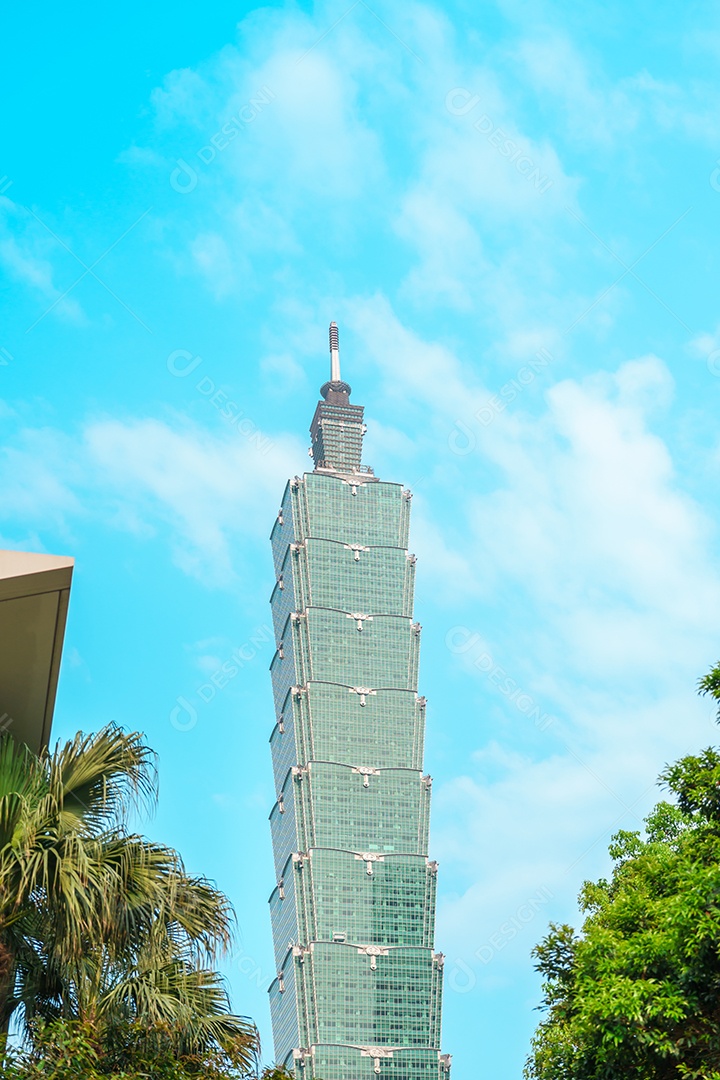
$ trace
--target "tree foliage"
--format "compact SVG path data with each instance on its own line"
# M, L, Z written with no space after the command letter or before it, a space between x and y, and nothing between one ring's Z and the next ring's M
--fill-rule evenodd
M92 737L83 735L38 758L6 737L0 741L0 1023L18 1025L28 1045L27 1054L6 1064L33 1078L47 1061L61 1078L63 1053L52 1048L71 1044L93 1061L88 1076L110 1070L120 1074L132 1059L163 1061L213 1077L210 1068L228 1067L227 1076L245 1075L256 1060L257 1034L249 1020L232 1014L223 981L212 965L231 944L233 916L228 899L205 879L188 875L177 852L130 832L126 823L131 809L151 805L157 793L153 756L140 736L110 726Z
M543 974L545 1018L537 1030L525 1075L532 1080L720 1080L720 752L709 747L697 756L686 756L665 769L659 780L674 796L674 802L661 802L646 819L646 834L622 831L614 836L609 850L614 862L611 880L585 884L579 898L585 919L579 936L567 925L554 925L535 952L538 970ZM720 700L720 663L700 682L700 691Z
M172 1032L164 1033L156 1026L151 1040L140 1022L114 1027L111 1038L99 1038L96 1027L86 1021L72 1021L62 1019L49 1022L35 1021L32 1041L25 1048L9 1052L0 1066L0 1080L105 1080L109 1077L119 1080L198 1080L245 1080L249 1075L256 1076L255 1069L249 1074L242 1056L211 1048L202 1052L178 1054L173 1046Z

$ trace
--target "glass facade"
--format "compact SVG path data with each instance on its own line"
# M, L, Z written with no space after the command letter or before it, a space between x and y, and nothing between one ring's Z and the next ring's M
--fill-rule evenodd
M440 1049L443 958L433 944L437 864L427 858L431 779L422 771L425 701L417 692L420 626L412 620L415 559L407 550L411 493L397 484L379 481L361 462L363 408L349 404L349 386L336 381L325 385L311 428L314 471L289 481L271 537L277 582L271 600L277 647L271 666L276 719L270 742L278 798L270 816L277 882L270 901L278 976L269 988L276 1059L306 1080L449 1080L450 1060Z

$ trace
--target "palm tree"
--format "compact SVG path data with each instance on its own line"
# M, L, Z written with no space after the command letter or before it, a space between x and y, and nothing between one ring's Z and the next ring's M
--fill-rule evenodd
M250 1070L257 1056L257 1032L249 1020L232 1014L223 980L211 966L230 946L234 916L228 899L207 880L188 875L177 852L127 831L128 812L153 805L157 793L154 757L140 735L109 726L93 736L81 735L39 758L7 737L0 740L0 1021L6 1029L12 1017L30 1039L37 1020L69 1019L90 1025L100 1044L115 1045L120 1031L180 1055L229 1054L234 1064Z

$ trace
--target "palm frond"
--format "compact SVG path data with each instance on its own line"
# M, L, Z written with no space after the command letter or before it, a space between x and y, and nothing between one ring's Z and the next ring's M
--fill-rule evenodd
M47 757L50 785L61 807L61 824L66 829L87 827L93 830L111 827L126 816L129 809L139 807L147 809L154 805L157 793L157 781L155 757L139 732L127 733L112 724L95 734L86 735L81 732L72 740L56 748L53 754Z
M156 794L155 760L139 733L127 734L110 725L95 735L82 735L38 758L0 738L0 959L8 958L4 976L0 961L0 1025L16 1013L28 1038L32 1038L33 1023L62 1019L89 1025L100 1023L109 1041L126 1025L145 1026L163 1040L164 1049L179 1054L225 1054L232 1064L250 1068L258 1051L257 1032L249 1020L232 1014L223 978L208 966L230 948L235 917L228 899L209 880L188 874L177 851L126 831L127 814L134 807L151 804Z
M126 1019L140 1018L151 1027L155 1026L172 1031L178 1054L200 1054L216 1050L245 1050L247 1068L253 1063L258 1045L257 1029L247 1018L231 1014L225 982L216 971L192 967L177 961L161 966L152 965L141 968L118 981L102 999L99 1012L100 1017L122 1016Z

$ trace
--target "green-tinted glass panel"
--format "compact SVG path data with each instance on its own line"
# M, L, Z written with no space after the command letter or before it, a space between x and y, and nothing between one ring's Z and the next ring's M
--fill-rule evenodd
M309 608L306 619L296 622L298 633L302 634L305 625L310 645L303 648L303 658L309 654L305 682L309 679L325 682L334 682L349 686L417 690L417 663L419 628L407 618L378 615L359 620L344 612L325 609Z
M313 850L303 862L295 864L293 884L297 891L297 904L302 913L300 922L308 927L311 940L343 940L350 943L369 943L386 946L402 945L432 948L436 881L435 864L429 864L425 857L387 854L368 861L353 853L318 848Z
M296 961L296 978L305 982L307 994L312 994L314 1006L314 1029L307 1033L311 1043L345 1043L353 1045L426 1047L432 1045L434 1018L432 1014L437 1007L437 963L430 950L411 948L392 948L375 955L362 952L354 945L315 943L301 964Z
M335 1080L447 1080L449 1072L438 1051L433 1049L417 1049L397 1050L379 1060L380 1072L375 1072L375 1060L354 1046L315 1046L312 1057L312 1078L307 1079L331 1077Z
M291 686L295 684L297 676L293 649L294 643L292 633L288 633L287 638L280 643L282 647L277 650L271 663L270 668L276 712L280 713L288 696ZM289 630L291 626L289 621L285 626Z
M296 722L305 728L310 727L310 738L303 743L310 747L312 759L358 765L371 763L389 767L420 769L422 764L422 741L424 722L424 699L418 699L414 691L385 689L364 693L331 683L310 682L307 694L298 697L299 716Z
M295 727L292 708L284 715L283 724L284 731L280 730L279 724L274 727L271 739L271 747L276 791L281 791L286 780L288 772L292 766L298 764L301 758L297 751L295 739Z
M294 964L286 963L281 979L275 979L269 989L274 1043L278 1060L284 1060L300 1042L300 1034L298 1022L297 1001L297 991Z
M309 539L293 561L305 564L304 578L308 581L302 596L302 607L310 605L353 612L380 613L408 616L412 615L412 589L414 574L414 561L410 559L405 549L389 547L362 548L327 540Z
M295 784L292 774L288 774L279 798L270 815L270 820L276 875L277 879L281 878L286 861L292 853L300 850L298 843L297 820L297 808Z
M293 572L293 563L292 550L288 546L286 556L279 571L277 582L271 597L271 607L276 639L280 640L283 634L286 622L291 611L303 609L306 605L300 592L296 597L296 590Z
M285 557L288 545L295 539L295 525L293 517L293 499L297 500L297 489L292 489L292 485L288 482L284 493L279 514L273 526L271 534L271 544L276 576L280 573L283 561Z
M346 766L315 762L309 765L301 780L295 778L296 805L304 851L312 847L328 847L360 852L395 852L426 855L430 798L428 784L413 770L380 770L377 775L366 776Z
M307 535L348 543L355 543L372 546L380 545L407 548L407 498L400 485L383 482L369 482L353 485L336 477L310 473L303 477L307 510Z
M292 857L285 865L277 886L271 895L270 902L271 919L275 949L275 959L277 970L281 968L285 960L288 948L299 943L302 939L298 921L298 898L302 906L302 895L299 899L296 893L296 879L298 875ZM302 894L302 877L298 882Z

